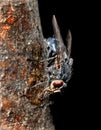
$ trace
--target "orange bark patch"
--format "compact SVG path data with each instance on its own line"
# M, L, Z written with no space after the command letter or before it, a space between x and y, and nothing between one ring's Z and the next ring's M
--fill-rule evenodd
M14 23L16 19L13 17L9 18L8 17L7 21L9 24L13 24Z
M15 106L15 104L13 100L12 99L14 98L10 99L9 99L5 97L4 99L3 97L2 104L2 108L7 111L8 110L11 108L14 108Z
M8 31L4 30L0 32L0 39L4 39L3 40L7 37L7 32Z
M3 108L6 109L10 108L10 107L11 101L10 103L9 99L5 98L3 100Z
M2 67L5 68L7 67L7 61L3 61L1 64Z
M28 80L28 85L32 85L36 83L36 77L30 77Z
M9 30L11 27L8 25L6 25L1 28L4 30Z

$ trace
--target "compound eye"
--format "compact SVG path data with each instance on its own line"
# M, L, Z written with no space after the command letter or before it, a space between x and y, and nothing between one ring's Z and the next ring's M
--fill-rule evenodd
M53 84L54 88L58 88L62 87L64 82L61 80L57 80L53 82Z

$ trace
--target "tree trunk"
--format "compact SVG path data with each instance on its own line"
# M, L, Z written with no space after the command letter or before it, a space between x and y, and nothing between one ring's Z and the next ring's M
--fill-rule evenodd
M48 80L49 82L48 76L46 72L46 62L44 62L46 57L45 46L42 32L41 27L37 0L0 0L0 130L54 130L54 127L50 113L49 104L49 99L47 95L43 101L42 98L43 93L44 89L48 86Z

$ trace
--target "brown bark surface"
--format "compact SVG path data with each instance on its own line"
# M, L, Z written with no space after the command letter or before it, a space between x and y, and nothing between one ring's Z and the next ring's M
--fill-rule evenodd
M40 22L40 20L37 0L0 0L0 130L54 130L54 126L50 114L49 106L49 102L48 95L43 101L41 98L43 90L48 86L48 77L45 67L46 69L46 63L44 62L46 57L45 48Z

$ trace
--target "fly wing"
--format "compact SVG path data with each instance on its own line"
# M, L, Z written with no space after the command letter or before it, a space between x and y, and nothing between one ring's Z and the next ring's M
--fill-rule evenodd
M60 31L57 21L55 15L53 15L53 17L52 21L54 34L56 41L57 39L57 45L58 43L57 47L58 46L60 50L60 52L67 51L64 49L66 49L64 45L62 37Z
M72 37L71 32L69 29L67 36L66 41L67 39L67 53L69 58L70 58L71 52L72 41Z
M60 65L62 61L63 60L66 58L67 58L67 51L62 38L59 27L57 21L55 17L55 15L53 15L53 17L52 21L54 34L56 41L57 57L56 62L58 66L62 66Z

